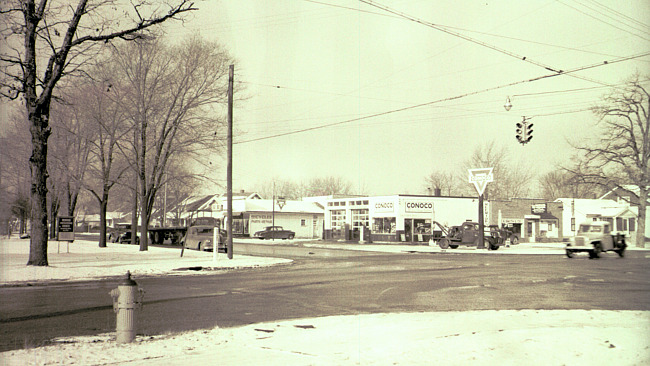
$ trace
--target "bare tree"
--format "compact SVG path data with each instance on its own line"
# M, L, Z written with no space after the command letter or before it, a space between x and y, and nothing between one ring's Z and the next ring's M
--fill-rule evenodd
M598 184L605 187L626 189L625 186L632 185L638 190L637 197L639 202L638 213L638 223L636 235L636 245L641 247L645 246L645 224L647 203L650 186L650 95L646 86L650 81L650 77L635 76L623 87L615 89L608 96L604 97L602 104L593 108L593 112L599 117L600 125L600 135L593 141L573 145L577 151L576 164L567 169L587 183Z
M447 171L433 171L429 176L425 177L426 187L434 190L439 189L442 194L449 196L453 194L460 194L460 192L457 193L458 182L458 178L451 172Z
M503 147L499 148L499 144L495 141L489 141L481 145L476 147L471 157L465 162L463 171L459 172L459 178L466 183L468 180L468 169L493 167L493 171L494 181L487 185L485 191L486 196L492 199L509 199L515 197L522 197L528 195L530 191L530 186L533 176L531 169L525 162L521 161L514 162L510 160L507 148ZM475 195L475 192L470 193L473 188L467 182L466 188L468 193Z
M537 179L540 189L541 196L549 201L564 197L577 198L594 198L594 196L599 196L603 194L603 187L596 184L585 183L581 178L563 169L558 169L546 173Z
M30 153L29 148L29 132L23 128L24 115L19 112L17 115L10 117L7 121L3 121L3 127L2 131L5 135L0 138L0 164L2 164L2 170L0 170L0 177L3 194L2 200L9 205L7 212L11 217L19 220L19 233L24 234L27 226L26 225L29 218L29 209L30 205L28 188L30 179L28 158Z
M124 9L118 0L107 0L94 2L79 0L75 8L66 1L59 4L53 1L42 0L37 4L35 0L4 1L0 8L2 28L0 32L7 41L7 46L0 55L3 76L0 82L0 95L14 100L23 95L32 138L32 153L30 159L32 220L29 259L27 265L48 266L47 255L47 153L47 142L51 132L49 122L51 101L57 84L65 75L80 71L92 58L90 52L96 52L94 45L100 46L116 38L135 40L145 29L195 9L192 2L180 0L174 4L143 1L131 1L132 9ZM19 42L14 38L22 38L23 42Z
M174 46L167 46L161 39L139 40L115 49L111 59L116 63L115 74L124 79L130 93L123 106L133 127L133 138L130 149L124 151L138 178L139 208L141 219L140 251L148 250L147 229L157 194L163 183L166 169L172 160L182 158L188 161L198 161L203 154L215 154L220 149L223 123L219 109L226 103L229 65L232 61L226 51L217 44L195 37Z
M272 197L283 197L289 200L297 200L303 197L303 186L291 180L274 177L271 180L257 184L255 188L256 192L266 199L272 199Z
M352 194L352 184L341 177L331 176L324 176L310 179L304 186L304 194L307 196L322 196L340 194Z

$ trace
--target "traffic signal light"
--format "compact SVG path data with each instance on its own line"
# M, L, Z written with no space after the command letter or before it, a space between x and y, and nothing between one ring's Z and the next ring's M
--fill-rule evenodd
M523 140L523 136L525 135L525 131L524 126L521 122L518 122L516 125L516 137L519 142L522 142Z
M532 129L533 125L532 123L526 125L526 139L524 140L524 144L525 143L529 142L532 138L533 137L532 134L533 130Z
M532 132L533 132L532 128L533 124L528 123L525 117L524 117L523 121L516 123L516 137L519 143L524 144L529 143L532 138Z

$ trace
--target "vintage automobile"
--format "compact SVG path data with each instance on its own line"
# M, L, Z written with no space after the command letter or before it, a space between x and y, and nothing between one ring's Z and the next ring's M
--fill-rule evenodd
M196 225L189 227L182 241L182 245L186 248L191 249L195 249L201 251L212 251L214 247L213 245L214 235L214 227L211 225ZM226 241L227 233L224 229L219 229L220 234L218 237L218 252L223 253L227 253Z
M114 228L109 228L108 231L109 231L108 236L108 241L113 242L113 243L118 242L119 237L125 233L131 230L131 224L129 223L117 223Z
M264 240L265 239L293 239L295 236L295 232L288 230L283 229L283 227L279 226L267 226L264 230L255 232L254 237Z
M115 242L122 243L127 243L127 244L131 243L131 229L132 225L129 223L118 223L114 228L109 231L108 241L115 243ZM135 244L139 244L139 236L136 236Z
M459 247L459 245L472 246L478 246L480 237L479 235L480 229L479 223L469 221L465 221L462 225L450 227L444 237L439 240L438 244L441 249L446 249L448 248L455 249ZM507 239L509 239L503 231L497 229L496 227L484 226L484 245L486 245L489 250L498 250L500 246L504 246L508 245Z
M601 252L613 251L617 253L620 257L624 257L624 252L627 246L625 242L625 235L613 233L611 229L611 223L604 221L594 221L581 224L576 235L566 247L566 256L572 258L574 253L587 252L590 259L599 258Z

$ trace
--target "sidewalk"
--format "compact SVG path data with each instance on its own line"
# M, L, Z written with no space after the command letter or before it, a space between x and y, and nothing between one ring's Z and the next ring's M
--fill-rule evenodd
M427 365L431 364L460 365L517 365L535 363L559 365L650 365L650 311L558 310L520 310L378 314L363 314L282 321L231 328L215 328L184 333L140 336L132 344L115 344L114 333L54 340L54 345L0 353L0 365L84 364L167 365L211 364L234 365ZM0 240L0 283L8 285L24 281L32 283L123 276L127 269L137 276L216 273L212 271L189 271L189 267L236 268L288 264L288 260L236 255L232 261L220 253L216 262L212 261L212 254L186 250L182 259L179 248L153 248L140 253L137 246L113 244L100 249L95 241L75 241L67 254L65 244L50 243L48 253L50 266L45 268L27 267L29 240ZM440 250L434 247L406 245L303 243L293 241L295 245L341 246L351 250L429 251ZM563 256L562 248L539 248L520 244L516 250ZM491 252L464 248L465 253L495 255L506 254L515 248L511 247Z

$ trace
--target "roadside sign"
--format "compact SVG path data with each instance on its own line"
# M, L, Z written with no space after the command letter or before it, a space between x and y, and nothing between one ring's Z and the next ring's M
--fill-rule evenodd
M478 169L468 169L469 175L469 183L473 183L477 191L479 196L483 196L482 195L488 183L494 181L493 176L493 168L480 168Z
M56 218L58 222L57 227L57 240L60 241L70 241L70 242L74 241L74 217L70 216L60 216Z

